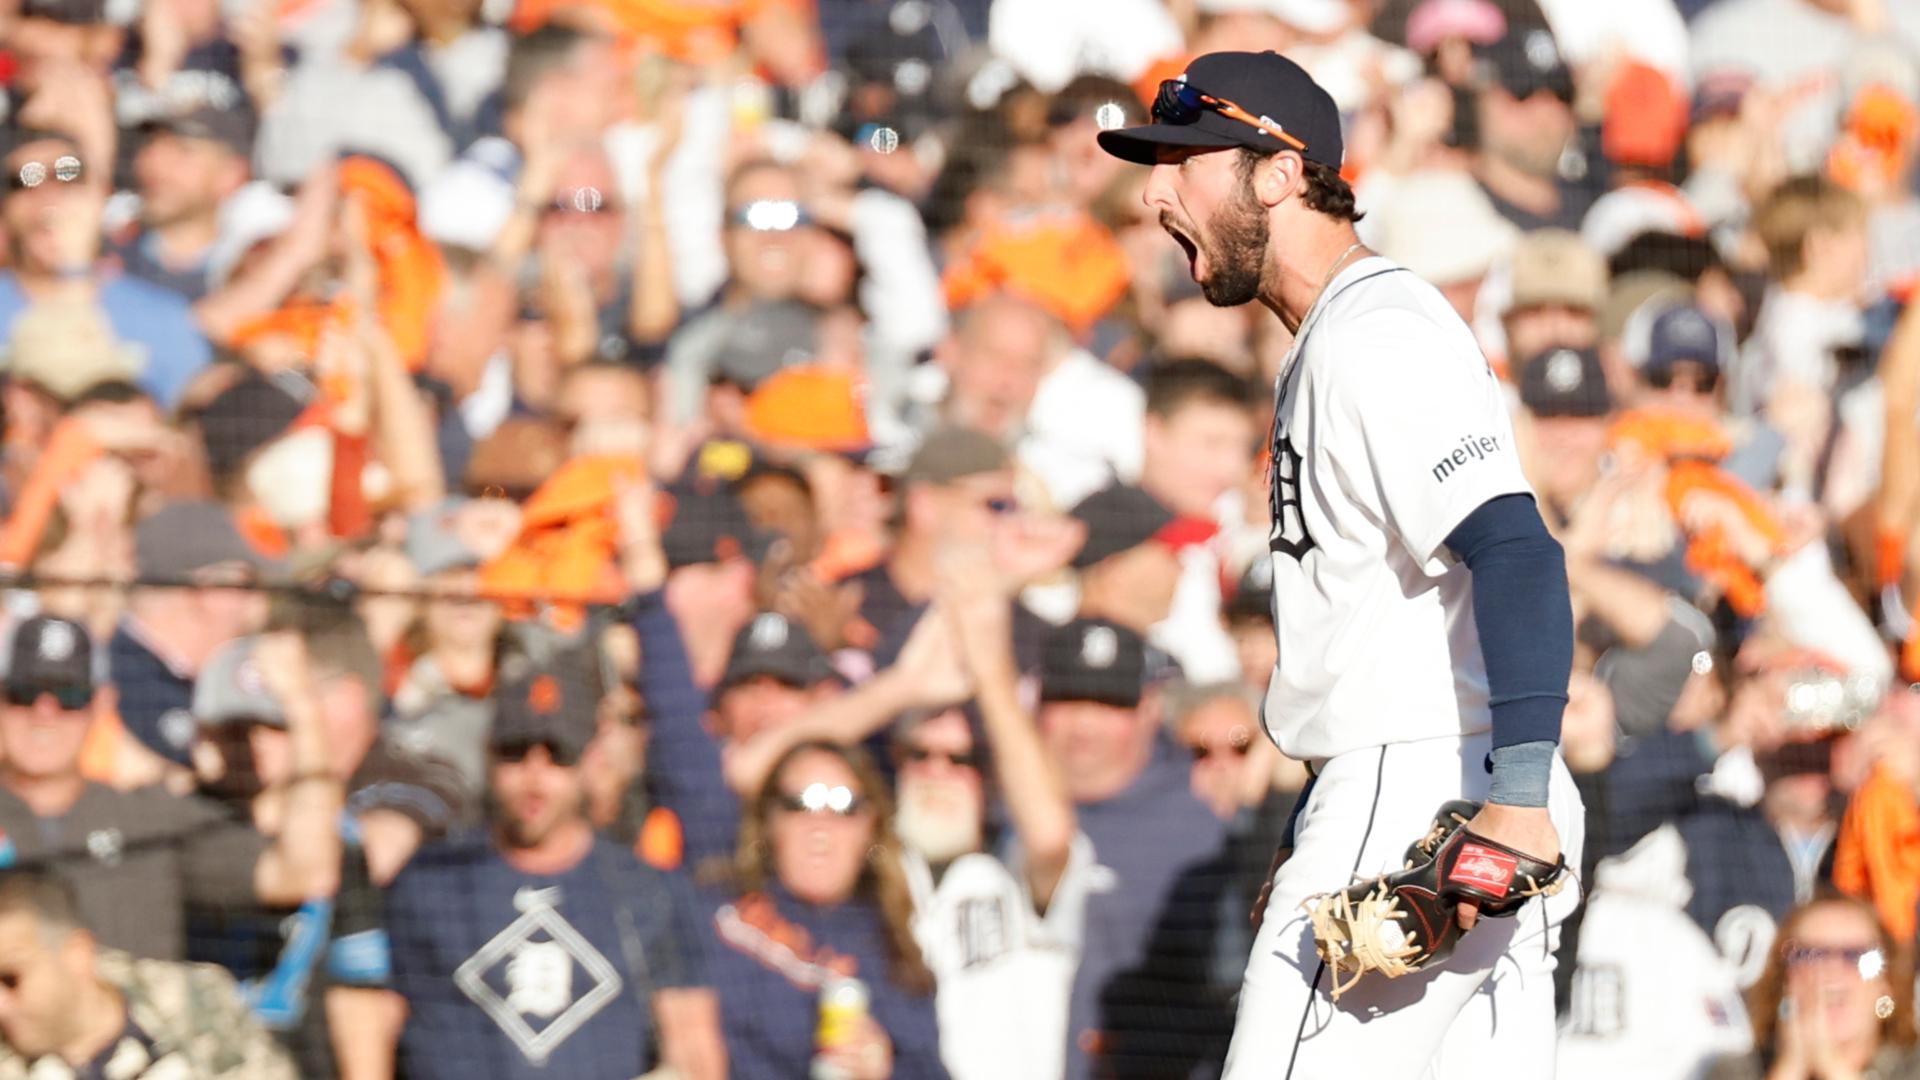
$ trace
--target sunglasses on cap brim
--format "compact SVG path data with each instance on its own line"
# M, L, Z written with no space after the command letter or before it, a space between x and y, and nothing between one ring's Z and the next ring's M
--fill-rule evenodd
M1155 120L1176 125L1190 125L1196 122L1204 112L1211 112L1250 126L1279 140L1292 149L1304 153L1308 148L1305 142L1285 131L1283 127L1265 116L1257 116L1230 100L1208 94L1183 81L1170 79L1161 82L1152 111Z

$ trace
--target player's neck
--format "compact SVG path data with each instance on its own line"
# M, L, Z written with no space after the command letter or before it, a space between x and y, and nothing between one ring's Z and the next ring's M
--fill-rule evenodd
M1356 248L1359 240L1350 222L1335 222L1322 218L1324 224L1304 230L1306 234L1289 243L1287 253L1274 260L1273 285L1260 296L1261 302L1278 317L1290 332L1296 333L1326 286L1346 267L1369 254L1364 247Z

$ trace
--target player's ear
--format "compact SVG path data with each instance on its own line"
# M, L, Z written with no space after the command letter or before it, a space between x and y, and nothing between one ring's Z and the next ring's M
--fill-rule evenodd
M1299 190L1304 185L1304 161L1297 152L1284 151L1265 158L1255 168L1251 179L1255 198L1265 207L1272 208Z

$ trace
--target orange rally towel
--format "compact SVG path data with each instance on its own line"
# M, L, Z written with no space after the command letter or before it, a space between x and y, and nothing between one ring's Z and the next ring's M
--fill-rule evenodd
M1885 927L1897 940L1910 941L1916 932L1916 904L1920 902L1920 807L1910 786L1883 766L1876 767L1850 800L1836 837L1833 876L1835 886L1850 895L1872 901Z
M953 261L942 278L948 307L958 310L1001 288L1021 296L1045 308L1076 334L1082 334L1126 295L1131 277L1125 255L1110 231L1087 215L1076 211L1023 214L990 228L972 247Z
M1777 550L1784 540L1784 530L1760 495L1716 464L1732 450L1732 441L1721 426L1712 420L1657 411L1637 410L1623 414L1608 431L1609 446L1634 446L1668 464L1665 500L1676 521L1688 497L1710 495L1731 502L1747 523ZM1732 548L1723 529L1712 527L1688 533L1686 559L1688 569L1718 587L1738 613L1752 618L1765 608L1764 581Z
M339 180L342 198L358 196L366 215L367 241L376 266L379 319L410 370L417 371L425 363L431 320L447 275L440 249L420 233L417 221L417 200L404 179L388 165L369 157L350 156L340 161Z
M18 570L27 568L37 551L64 488L75 481L85 469L106 451L79 419L69 417L58 424L34 467L0 533L0 566Z
M626 455L594 455L573 459L545 481L526 502L520 533L506 551L481 569L482 590L505 599L509 618L531 618L540 601L549 601L548 614L561 629L577 628L585 618L584 603L617 603L625 593L616 568L617 529L610 515L616 481L643 476L642 462Z

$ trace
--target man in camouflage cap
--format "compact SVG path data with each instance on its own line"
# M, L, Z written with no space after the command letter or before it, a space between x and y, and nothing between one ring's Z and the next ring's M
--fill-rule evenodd
M218 967L139 959L99 946L79 921L69 890L54 877L32 872L13 872L0 879L0 1080L61 1080L82 1075L137 1080L190 1076L204 1080L291 1080L296 1074L273 1040L251 1015L230 976Z

